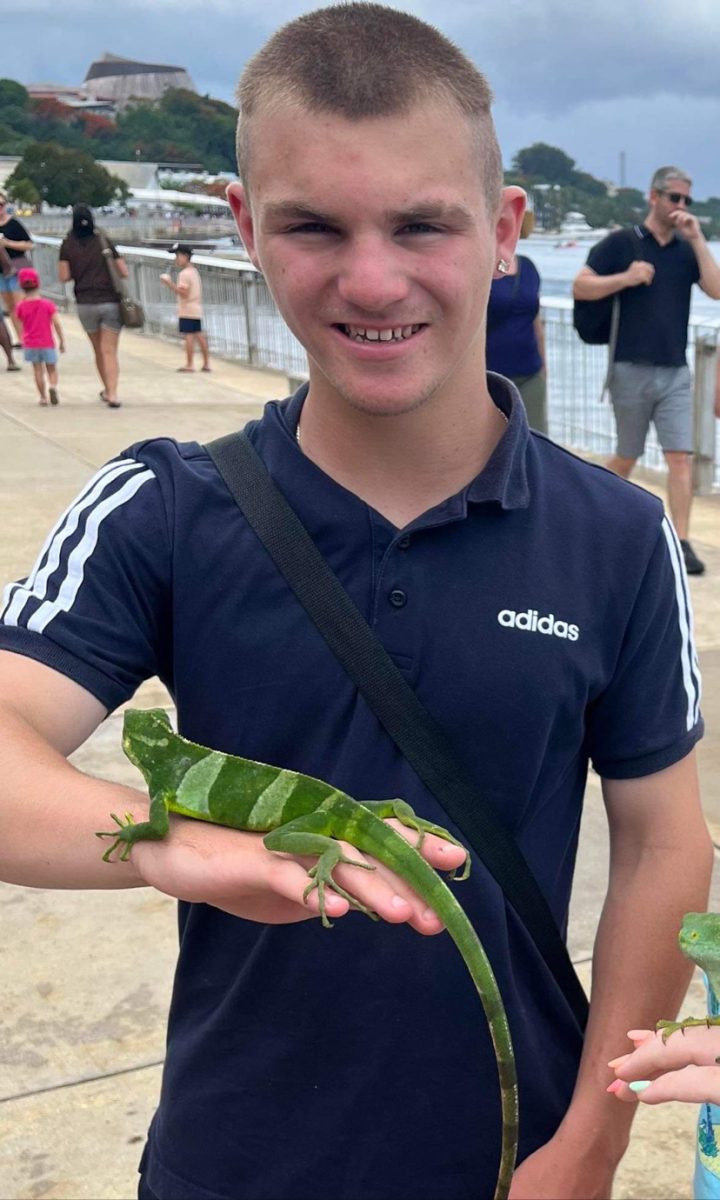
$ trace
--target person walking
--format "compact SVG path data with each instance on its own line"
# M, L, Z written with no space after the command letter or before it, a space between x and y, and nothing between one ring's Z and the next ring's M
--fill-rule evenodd
M609 390L615 416L617 435L616 452L606 465L616 473L628 479L643 450L651 422L654 426L668 467L668 507L681 543L687 574L700 575L706 568L688 540L692 494L693 419L691 381L686 354L691 287L696 283L713 299L720 299L720 267L711 255L697 218L692 213L691 178L677 166L664 166L655 171L650 185L648 213L644 222L632 229L613 232L592 248L572 287L574 299L592 301L620 294L619 328L609 378Z
M55 334L60 353L64 353L65 347L63 332L55 304L40 294L40 280L36 269L27 267L18 271L18 282L24 297L18 305L16 310L22 331L22 342L25 360L32 364L35 382L40 398L40 406L55 405L59 404L57 359L58 351L55 346Z
M118 298L104 254L103 239L96 229L92 211L87 205L80 203L74 206L72 213L72 227L60 246L57 278L63 283L73 282L79 320L92 345L98 374L102 384L100 399L110 408L119 408L118 387L119 376L118 343L122 326ZM128 275L127 266L114 245L107 238L107 248L112 255L119 275L125 279Z
M540 277L534 262L524 254L514 254L506 270L492 283L487 313L487 340L486 353L487 369L508 377L520 391L530 427L547 435L547 392L544 330L540 310ZM528 210L524 214L521 238L528 237L534 225L534 214Z
M0 247L6 251L10 260L12 270L10 274L4 273L0 274L0 298L6 307L8 316L14 329L15 337L12 348L19 348L21 343L22 328L15 312L20 290L17 278L17 272L21 267L30 265L28 254L34 243L28 231L19 219L8 211L8 199L6 193L0 191Z
M178 270L177 283L173 282L172 278L167 272L160 275L160 282L177 296L178 330L184 341L186 358L185 365L177 369L179 373L194 372L194 345L196 341L202 356L202 371L210 372L208 341L202 329L202 284L199 272L191 263L192 247L186 244L174 243L170 252L174 254Z
M526 198L520 188L505 187L486 78L449 40L416 17L375 3L343 3L305 14L281 28L246 66L240 83L239 176L227 194L243 242L309 361L309 380L292 397L270 403L246 433L268 472L475 782L478 795L516 841L561 933L565 931L588 763L601 775L614 852L595 950L593 992L587 1028L496 879L478 858L458 895L486 948L506 1006L519 1069L520 1151L511 1199L607 1197L628 1137L630 1110L607 1100L608 1062L631 1021L676 1011L690 974L674 938L682 912L706 907L713 851L700 809L693 749L702 732L686 583L676 537L658 499L530 431L515 388L485 367L485 315L490 286L514 253ZM180 899L180 947L160 1101L140 1164L142 1200L308 1200L491 1200L500 1156L499 1080L491 1042L462 962L437 917L401 878L371 860L338 867L338 882L380 918L373 923L333 892L325 897L334 932L320 928L316 892L307 890L307 860L271 854L260 835L173 816L167 839L137 843L126 862L102 863L94 833L107 828L110 811L145 819L149 800L141 791L84 775L65 759L146 677L158 674L174 696L180 733L192 741L322 778L357 799L401 796L423 817L445 827L450 820L321 636L238 507L205 446L158 437L142 440L103 466L48 540L33 572L7 589L0 625L0 873L7 882L44 887L153 887ZM429 834L419 848L431 866L452 871L464 852Z

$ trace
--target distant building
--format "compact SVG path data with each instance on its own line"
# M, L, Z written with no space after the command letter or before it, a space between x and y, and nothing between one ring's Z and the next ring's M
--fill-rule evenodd
M116 104L107 96L97 93L92 95L83 87L77 87L48 83L28 84L26 89L31 98L37 100L54 99L72 109L88 112L114 119L117 109Z
M183 67L138 62L106 53L92 64L87 71L82 88L93 96L112 100L117 109L121 109L136 100L157 101L170 87L196 91L189 73Z

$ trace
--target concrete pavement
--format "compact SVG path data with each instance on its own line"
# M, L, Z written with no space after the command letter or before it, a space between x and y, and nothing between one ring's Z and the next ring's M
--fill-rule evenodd
M154 892L52 892L0 886L3 937L0 943L0 1200L130 1200L135 1194L137 1158L158 1093L166 1013L175 954L174 902ZM51 525L94 468L136 440L162 433L203 441L235 428L259 412L263 401L286 393L285 377L215 360L213 374L175 375L182 358L179 346L124 332L121 344L121 410L109 411L100 401L88 341L73 318L64 316L68 350L60 365L60 407L44 409L37 405L30 368L6 376L0 367L0 502L4 518L0 552L0 581L26 574ZM705 690L704 710L709 732L699 751L707 817L720 846L720 537L720 497L695 502L692 540L709 567L706 576L691 581ZM690 1197L695 1110L680 1105L640 1112L633 1143L616 1182L615 1200L679 1200ZM574 958L585 980L607 873L607 840L598 783L589 782L569 936ZM97 775L133 783L139 778L120 752L120 714L113 714L73 758L80 767ZM162 684L150 680L133 701L142 705L170 703ZM693 983L687 1009L701 1012L704 1000L698 983ZM713 906L720 910L720 874L716 873Z

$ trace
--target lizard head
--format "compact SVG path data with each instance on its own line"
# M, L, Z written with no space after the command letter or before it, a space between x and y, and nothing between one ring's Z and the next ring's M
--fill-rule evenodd
M681 951L689 958L707 972L706 962L716 968L720 953L720 913L704 912L706 913L689 913L684 916L678 939Z
M124 751L128 758L145 773L144 768L156 758L158 752L168 745L168 734L172 733L172 727L168 715L161 709L152 709L144 710L128 709L124 715L122 743Z

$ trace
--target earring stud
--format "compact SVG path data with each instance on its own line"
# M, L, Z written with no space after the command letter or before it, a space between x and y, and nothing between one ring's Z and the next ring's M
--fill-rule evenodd
M508 273L509 265L508 261L504 259L500 259L497 264L497 269L499 273L504 275Z

